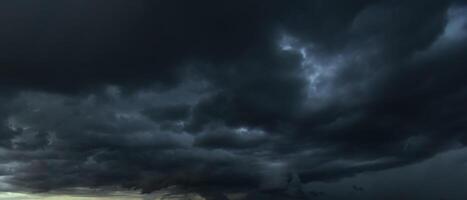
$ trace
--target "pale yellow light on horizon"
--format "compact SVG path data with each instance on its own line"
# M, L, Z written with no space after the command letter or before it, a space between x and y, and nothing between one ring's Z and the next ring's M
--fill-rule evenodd
M58 195L54 195L52 194L48 195L42 194L43 195L31 194L20 193L6 192L0 192L0 200L140 200L143 198L142 197L138 195L118 196L98 196L94 197L84 196Z

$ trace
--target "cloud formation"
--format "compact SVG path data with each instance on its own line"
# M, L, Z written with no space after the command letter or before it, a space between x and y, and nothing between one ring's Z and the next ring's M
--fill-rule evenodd
M324 192L301 189L301 184L339 180L357 175L419 163L438 154L467 144L466 128L467 72L467 6L461 1L306 1L181 1L129 1L117 0L109 2L83 1L76 2L27 0L0 3L0 62L0 190L44 192L76 188L97 188L116 187L149 193L177 186L176 192L196 193L209 200L230 198L259 199L285 198L298 199L326 196ZM361 185L354 185L355 191L368 192Z

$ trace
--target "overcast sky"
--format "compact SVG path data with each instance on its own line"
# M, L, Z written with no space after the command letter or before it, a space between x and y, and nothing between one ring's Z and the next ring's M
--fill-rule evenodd
M127 0L97 1L24 0L0 2L0 200L33 199L41 200L64 199L77 200L162 199L221 200L390 199L459 200L466 199L467 161L467 2L460 0L354 0L240 0L234 1L212 0Z

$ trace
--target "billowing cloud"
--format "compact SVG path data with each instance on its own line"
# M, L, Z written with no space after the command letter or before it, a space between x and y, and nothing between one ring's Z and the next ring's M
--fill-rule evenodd
M466 42L467 24L466 4L461 1L311 1L144 1L122 1L103 2L87 1L72 2L28 0L0 3L0 62L0 191L17 192L65 193L78 188L136 190L147 194L146 199L170 195L174 198L215 199L287 199L330 198L329 193L341 194L339 189L321 191L309 186L323 182L347 180L352 177L358 179L347 187L354 192L389 195L383 192L368 192L368 179L357 178L388 170L405 174L407 166L420 166L436 155L467 144L466 128L467 72ZM440 167L432 170L441 175L447 168ZM406 197L420 197L419 190Z

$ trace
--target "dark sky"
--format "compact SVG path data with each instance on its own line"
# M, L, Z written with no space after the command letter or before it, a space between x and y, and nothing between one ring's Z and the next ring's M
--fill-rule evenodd
M466 184L467 177L467 3L454 0L379 0L282 0L240 0L234 1L212 0L128 0L96 1L22 0L0 2L0 191L24 193L65 193L75 188L133 190L149 193L198 194L207 200L316 199L465 199L461 184ZM157 198L149 194L146 199Z

